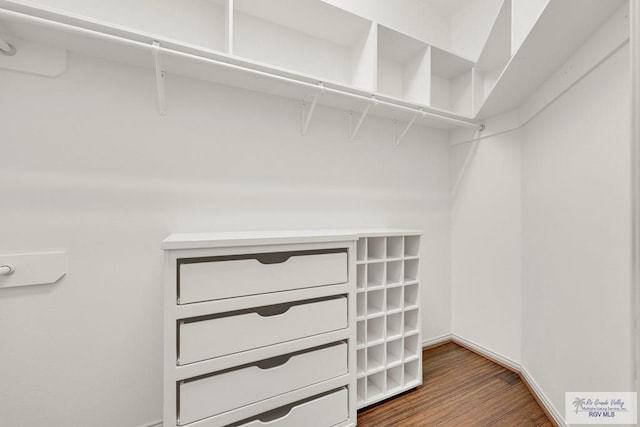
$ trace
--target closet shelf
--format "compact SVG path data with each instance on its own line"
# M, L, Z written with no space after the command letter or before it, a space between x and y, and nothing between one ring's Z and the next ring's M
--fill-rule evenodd
M547 4L523 43L511 57L483 102L478 109L475 119L485 119L512 110L520 105L569 58L571 54L585 42L587 38L621 7L623 0L604 1L600 0L550 0ZM500 54L496 54L495 60L488 62L500 63ZM500 28L495 28L498 33Z
M21 4L7 0L0 0L0 29L5 37L19 48L19 41L23 40L63 48L68 50L149 69L155 68L154 52L160 56L163 71L168 75L177 75L302 101L309 105L316 104L352 112L359 113L372 104L370 115L390 119L404 123L409 122L425 126L446 129L463 127L480 128L472 119L413 101L402 100L376 93L373 89L362 89L360 84L353 85L309 75L298 71L293 71L237 56L229 52L212 49L78 16ZM225 49L232 50L232 44L228 39Z

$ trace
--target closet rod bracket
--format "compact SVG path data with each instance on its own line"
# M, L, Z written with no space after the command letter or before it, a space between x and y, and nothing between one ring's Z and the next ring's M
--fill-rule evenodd
M158 41L153 41L152 46L152 53L154 57L156 78L156 85L158 105L159 114L163 117L166 113L166 104L165 81L166 74L163 66L162 59L160 53L160 45Z
M318 89L315 93L307 112L306 103L304 99L302 102L302 135L306 135L314 112L320 95L324 94L326 90L323 83L321 81L318 85Z
M426 114L421 107L418 111L411 119L400 134L397 136L396 127L396 122L394 121L393 133L394 137L394 143L397 148L411 127L418 118L425 118Z
M354 128L353 125L353 112L349 112L349 122L350 130L349 134L350 142L354 140L358 133L360 128L368 114L371 107L377 106L377 101L375 95L371 97L373 101L367 105L361 114Z

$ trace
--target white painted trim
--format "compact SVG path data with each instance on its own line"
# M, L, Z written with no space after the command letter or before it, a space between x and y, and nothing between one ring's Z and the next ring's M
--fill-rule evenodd
M453 342L468 347L489 358L499 362L504 365L513 370L517 372L521 372L521 365L509 358L491 350L481 345L460 336L453 334Z
M158 420L156 421L155 421L138 426L139 427L163 427L163 423L162 420Z
M453 340L453 338L452 334L445 334L443 335L427 339L422 342L422 347L424 348L433 346Z
M636 391L640 391L640 262L640 116L640 0L630 0L630 48L631 70L631 92L632 96L631 109L631 166L632 178L631 187L632 213L632 296L631 300L632 306L632 342L634 354L634 361L633 372ZM638 396L640 405L640 392Z
M552 416L557 424L561 427L568 427L564 419L561 414L546 395L542 389L527 370L523 366L520 371L520 375L524 378L540 400L547 410Z

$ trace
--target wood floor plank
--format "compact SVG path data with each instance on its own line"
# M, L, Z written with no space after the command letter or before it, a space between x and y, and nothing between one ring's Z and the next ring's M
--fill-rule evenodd
M358 427L406 427L423 426L427 427L506 426L554 427L517 374L453 343L448 343L423 351L423 385L412 391L360 411L358 417Z

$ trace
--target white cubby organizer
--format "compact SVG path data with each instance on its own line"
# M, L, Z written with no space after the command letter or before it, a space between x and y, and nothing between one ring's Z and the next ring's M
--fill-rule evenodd
M357 406L362 408L418 386L422 383L422 367L419 277L419 252L421 231L394 231L361 233L357 243L357 366Z

